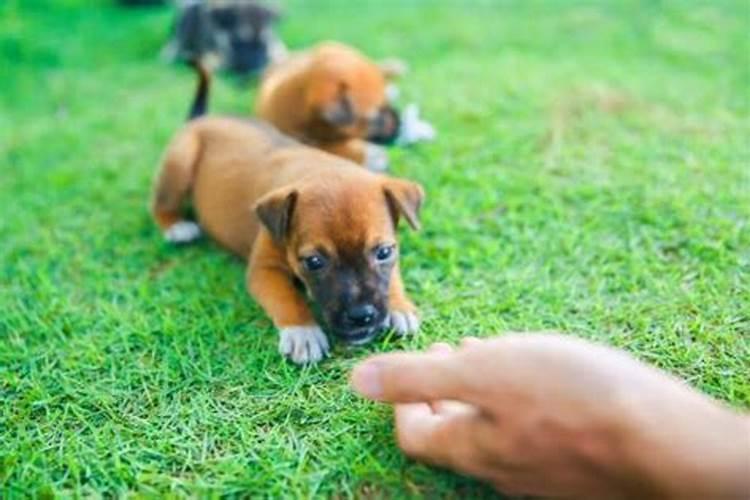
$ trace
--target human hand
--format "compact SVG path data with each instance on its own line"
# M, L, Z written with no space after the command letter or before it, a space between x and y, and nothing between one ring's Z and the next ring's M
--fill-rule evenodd
M513 334L490 340L468 340L457 350L439 343L426 353L397 353L375 356L354 367L351 385L365 397L395 404L396 437L403 451L414 458L483 479L505 493L577 498L716 497L747 497L750 466L750 426L746 420L667 375L639 362L625 353L565 336L534 334Z

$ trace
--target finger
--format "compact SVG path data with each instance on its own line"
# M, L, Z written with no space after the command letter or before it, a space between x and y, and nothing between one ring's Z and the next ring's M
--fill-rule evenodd
M428 352L435 353L449 354L453 351L453 347L446 343L442 342L438 342L433 344L428 348ZM429 402L432 411L436 413L441 412L450 411L450 404L446 405L447 401L439 400L433 402Z
M485 451L481 444L487 430L487 424L482 417L475 413L448 417L432 414L424 404L414 403L396 404L396 431L399 447L410 457L433 464L448 467L458 471L481 477L487 477L488 471Z
M476 337L471 336L469 337L464 337L461 341L461 347L470 347L475 346L481 343L480 339Z
M394 405L394 414L397 439L400 448L408 455L417 458L430 458L435 462L439 457L433 456L427 457L430 444L440 423L444 419L432 412L427 403L402 403Z
M429 407L425 408L425 403L406 403L399 405L395 412L401 411L406 412L414 411L422 414L425 410L429 409L431 413L435 413L437 408L442 407L441 403L445 403L442 400L437 402L430 402L426 403ZM443 354L448 354L453 351L453 347L445 342L437 342L432 344L431 344L427 351L432 353Z
M453 352L453 347L448 344L444 342L435 342L428 348L428 352L437 353L441 353L445 354Z
M429 438L429 434L434 424L433 419L437 418L428 403L403 403L394 406L394 416L396 424L396 434L398 443L400 448L406 450L416 449L422 446L422 443Z
M474 406L460 401L450 400L438 400L430 403L430 406L433 412L443 417L459 415L469 413L474 413L477 411Z
M463 362L453 353L433 352L429 353L396 353L376 356L361 363L354 368L351 377L351 384L356 391L365 397L376 400L390 402L422 402L447 399L475 402L473 385L470 381L475 370L470 366Z

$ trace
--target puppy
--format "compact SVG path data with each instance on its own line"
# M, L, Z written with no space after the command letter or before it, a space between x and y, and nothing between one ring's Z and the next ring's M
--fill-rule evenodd
M377 64L353 48L334 42L325 42L307 51L294 54L282 62L269 67L263 76L256 103L256 114L282 131L305 143L362 164L373 170L384 170L389 163L384 149L373 144L374 140L378 142L392 142L398 131L398 116L388 104L387 91L388 81L404 71L403 64L395 62Z
M223 69L242 75L257 74L268 64L283 59L287 52L283 43L274 32L273 26L279 19L279 13L271 7L252 0L179 0L177 4L177 12L173 38L163 51L163 55L170 60L180 60L188 62L200 60L214 60Z
M415 230L419 225L418 215L425 194L419 184L370 172L344 159L301 144L260 121L202 116L189 121L173 138L164 155L156 180L151 206L152 215L168 240L177 243L189 241L201 234L198 224L184 220L182 209L189 196L201 227L219 244L247 261L247 289L272 319L280 334L279 352L299 364L319 362L329 351L329 342L305 299L304 290L319 311L330 332L349 344L362 344L372 340L383 328L392 328L399 336L415 332L419 326L417 310L405 293L398 266L397 222L403 218ZM201 82L191 110L201 113L205 106L207 72L201 72Z

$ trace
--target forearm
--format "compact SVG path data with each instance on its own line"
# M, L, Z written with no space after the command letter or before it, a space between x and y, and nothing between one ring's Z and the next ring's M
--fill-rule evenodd
M652 394L634 404L626 414L630 418L622 445L627 469L632 471L633 486L660 498L750 498L750 417L741 415L681 384L678 390L673 387L661 394Z

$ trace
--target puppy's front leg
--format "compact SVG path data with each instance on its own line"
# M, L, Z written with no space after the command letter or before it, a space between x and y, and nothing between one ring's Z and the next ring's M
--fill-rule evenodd
M250 258L247 276L247 285L250 293L272 319L280 334L279 347L280 353L298 364L314 363L323 359L329 352L329 345L326 335L317 324L304 298L294 285L292 272L281 258L280 252L269 245L256 244L256 248Z
M401 336L417 333L420 325L417 308L407 296L404 287L400 274L400 270L397 263L394 268L389 288L389 309L388 326L396 333Z

